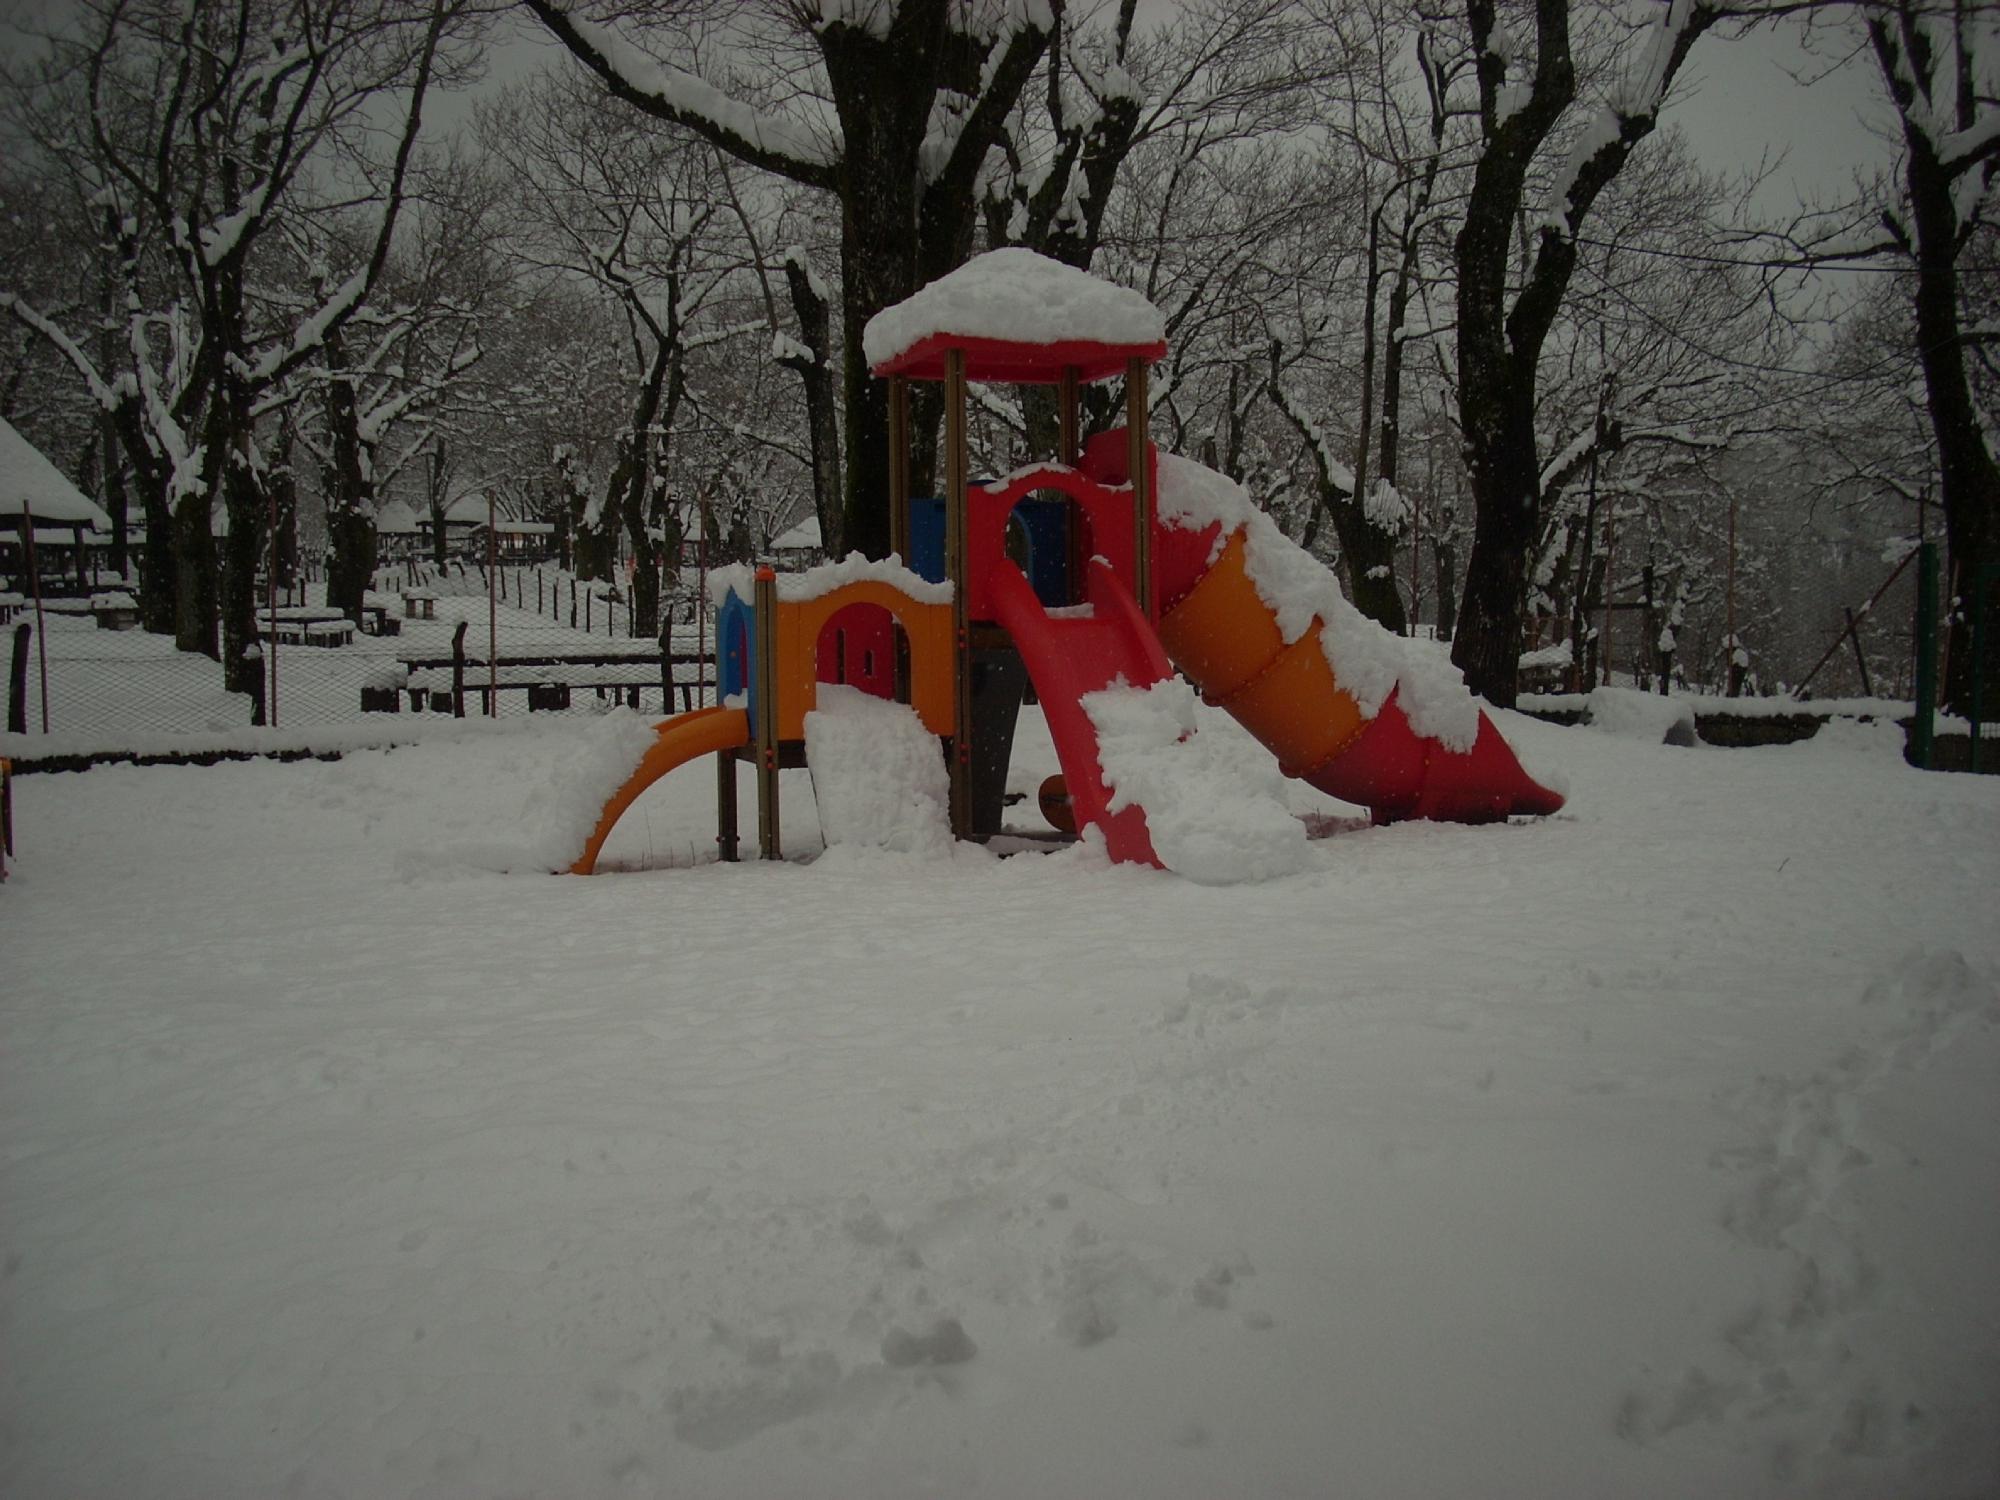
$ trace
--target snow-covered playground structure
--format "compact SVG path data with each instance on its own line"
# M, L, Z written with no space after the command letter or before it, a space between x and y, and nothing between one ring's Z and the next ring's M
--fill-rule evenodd
M1069 806L1075 826L1119 861L1179 867L1178 804L1201 800L1191 691L1176 673L1245 726L1291 776L1371 811L1378 822L1423 818L1476 823L1558 811L1563 796L1530 776L1454 670L1428 646L1392 635L1356 611L1329 570L1284 536L1232 479L1184 458L1160 455L1146 434L1148 369L1166 353L1164 317L1143 296L1020 248L983 254L873 319L864 352L890 390L892 560L852 559L794 575L728 570L717 578L719 706L664 721L642 763L610 799L573 871L588 874L615 822L652 782L702 754L723 756L717 832L726 859L736 849L735 761L749 758L758 770L759 833L766 858L779 853L778 770L806 763L805 724L825 683L908 704L925 730L944 741L950 833L975 840L997 832L1015 719L1030 681L1061 759L1063 788L1044 803ZM966 389L971 382L1054 385L1059 390L1060 454L984 485L969 480ZM942 497L910 495L909 384L937 380L945 386ZM1127 424L1081 440L1080 386L1124 376Z

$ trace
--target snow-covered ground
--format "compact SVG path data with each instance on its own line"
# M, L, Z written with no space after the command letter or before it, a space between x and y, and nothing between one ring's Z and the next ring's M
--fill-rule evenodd
M0 1485L6 1496L1967 1496L2000 1490L2000 928L2000 781L1907 770L1894 729L1835 722L1809 743L1763 750L1680 749L1502 716L1533 760L1567 772L1570 808L1539 825L1370 828L1292 791L1319 831L1302 874L1217 888L1064 852L819 849L806 773L786 781L786 864L708 865L714 776L703 764L670 775L621 826L604 862L677 866L580 880L520 872L617 727L529 721L334 763L103 770L17 781L18 863L0 898ZM1030 792L1054 761L1031 715L1013 779Z

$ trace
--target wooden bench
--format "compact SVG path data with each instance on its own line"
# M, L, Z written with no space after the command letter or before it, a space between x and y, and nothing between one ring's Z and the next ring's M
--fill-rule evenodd
M637 709L646 690L661 691L664 712L673 712L659 656L587 655L501 658L490 671L487 662L469 659L455 664L451 658L400 658L409 675L401 691L408 692L411 712L456 712L457 694L477 695L481 711L491 711L493 693L525 692L530 712L555 711L569 707L574 690L589 688L600 701L607 697ZM707 656L675 652L666 666L685 712L694 708L697 693L716 687ZM369 701L381 703L379 690Z
M437 593L427 588L405 589L401 595L405 608L405 618L430 620L436 618Z

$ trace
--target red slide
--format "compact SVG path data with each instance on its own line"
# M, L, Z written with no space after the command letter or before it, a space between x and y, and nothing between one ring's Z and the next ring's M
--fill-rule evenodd
M1120 679L1135 687L1167 679L1173 672L1157 636L1148 626L1135 600L1100 558L1089 564L1087 609L1049 613L1019 569L1007 560L997 563L987 579L988 595L998 622L1008 630L1034 684L1054 742L1079 827L1099 827L1113 861L1159 865L1142 808L1130 805L1113 814L1099 758L1097 732L1082 704L1083 695L1100 690Z

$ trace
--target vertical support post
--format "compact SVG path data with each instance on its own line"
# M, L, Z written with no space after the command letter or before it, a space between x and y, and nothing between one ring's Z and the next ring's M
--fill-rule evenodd
M1134 591L1140 611L1149 622L1155 619L1151 554L1153 509L1149 455L1149 433L1148 368L1145 359L1136 357L1128 361L1127 386L1128 473L1133 493L1134 519Z
M1939 610L1936 543L1921 541L1918 551L1919 572L1917 594L1915 712L1908 757L1919 768L1930 769L1933 757L1934 724L1938 684L1938 642Z
M966 424L967 384L965 352L955 349L945 352L945 531L946 575L952 586L954 654L954 715L952 756L949 768L950 820L953 836L963 840L971 835L970 772L972 721L966 541L968 465Z
M1079 419L1080 392L1078 367L1072 365L1064 367L1058 387L1059 461L1066 466L1076 468L1080 454Z
M910 451L908 378L902 374L889 377L889 445L888 494L891 550L906 566L910 565Z
M49 733L48 682L46 651L46 626L39 577L39 567L35 552L33 520L30 507L24 506L20 519L25 564L29 576L35 616L35 641L38 665L42 733Z
M1980 772L1983 734L1983 685L1986 674L1986 653L1992 646L1986 635L1989 591L1996 572L1995 567L1987 566L1974 570L1970 687L1969 722L1969 771Z
M1738 663L1739 644L1737 640L1736 610L1737 498L1732 487L1729 501L1727 566L1726 570L1725 693L1729 698L1740 696L1742 688L1742 670Z
M1063 465L1074 468L1080 466L1080 373L1076 366L1065 366L1058 387L1059 459ZM1083 602L1089 551L1085 541L1085 515L1083 507L1073 499L1065 501L1067 603L1074 604Z
M25 621L16 624L13 636L7 705L6 726L10 733L26 733L26 689L28 650L34 626Z
M465 665L464 642L469 622L461 618L456 624L452 640L452 711L455 718L464 718L464 685Z
M778 676L776 666L777 636L777 592L775 571L767 566L756 569L754 588L756 643L754 708L757 767L760 857L770 862L782 859L778 774Z
M488 504L487 568L489 619L487 716L498 717L497 678L497 616L496 585L498 580L497 561L495 504L493 495L490 489L487 496Z
M275 485L267 485L267 525L268 533L267 591L269 675L269 690L265 716L266 723L274 729L278 724L278 630L277 603L279 543Z
M737 756L732 749L717 753L717 799L718 819L717 843L721 861L736 862L739 857L738 805L736 775Z
M1608 686L1612 682L1614 666L1612 624L1612 616L1616 582L1615 567L1616 554L1615 519L1607 516L1605 528L1605 569L1603 581L1603 619L1599 654L1603 669L1603 683Z

